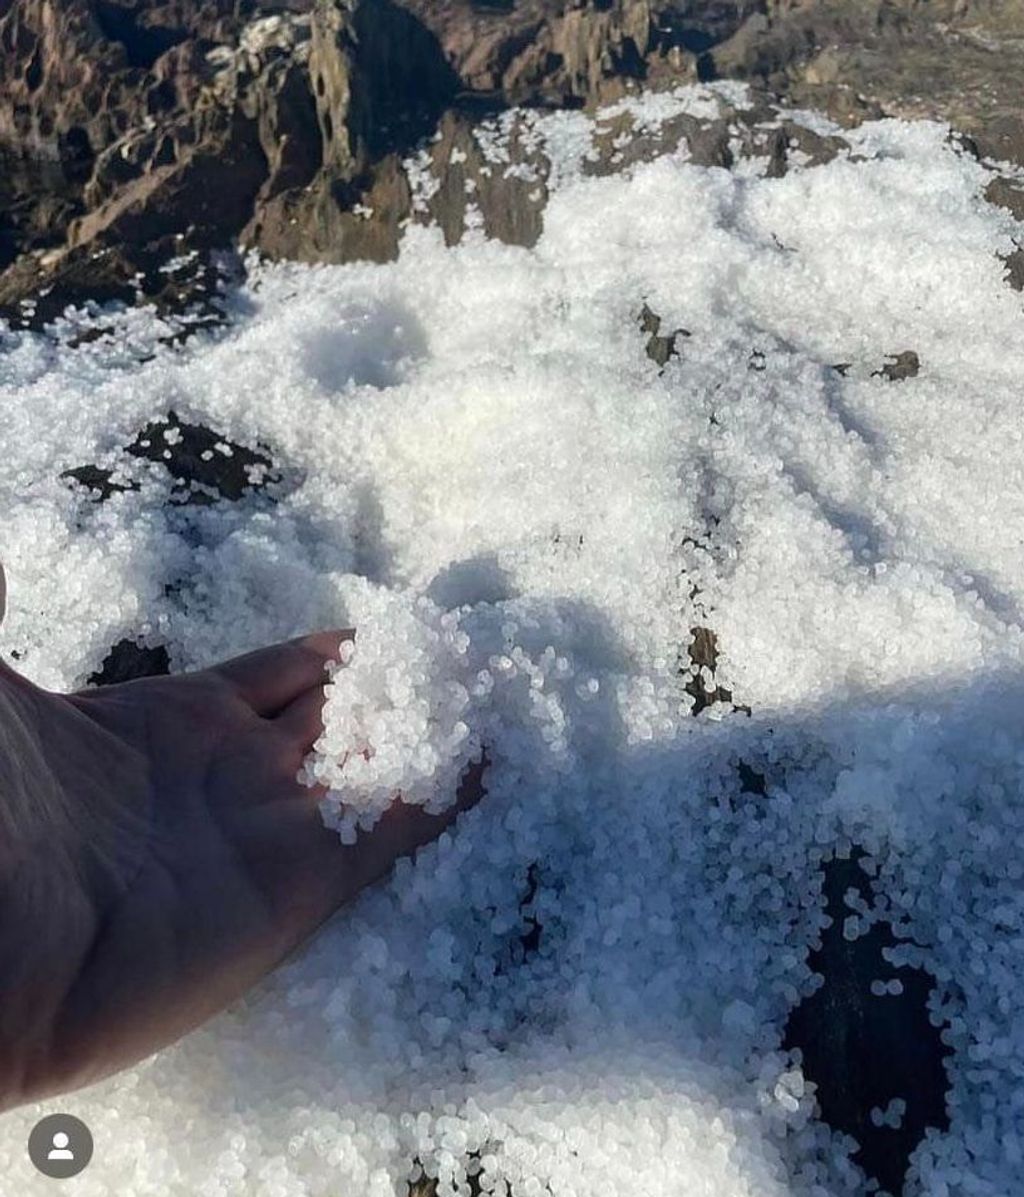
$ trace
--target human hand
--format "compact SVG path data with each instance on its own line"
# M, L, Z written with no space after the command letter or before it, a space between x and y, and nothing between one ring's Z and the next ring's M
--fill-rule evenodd
M337 658L340 639L352 633L322 633L256 652L200 672L143 680L67 695L49 693L0 666L0 784L0 880L0 1108L91 1082L169 1044L238 998L357 892L386 873L396 859L434 838L482 794L482 764L465 774L456 806L438 817L396 801L378 825L349 847L323 826L316 802L323 794L296 781L301 762L320 734L326 663Z

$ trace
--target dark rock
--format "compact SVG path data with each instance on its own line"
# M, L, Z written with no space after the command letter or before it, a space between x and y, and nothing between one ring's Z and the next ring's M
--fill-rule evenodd
M148 424L127 448L128 453L163 465L175 480L172 503L208 505L220 498L236 501L248 493L280 480L268 455L258 449L252 449L227 440L204 426L186 423L170 410L166 419Z
M225 314L219 298L226 280L224 263L215 262L208 252L195 250L183 255L177 253L182 241L171 237L153 243L114 245L92 248L86 246L56 254L24 256L0 278L0 316L14 327L39 331L56 321L72 306L84 309L97 305L146 303L154 306L158 314L182 320L182 334L222 322Z
M917 353L911 350L907 350L893 355L889 355L889 360L879 370L872 373L872 377L882 377L891 382L917 377L920 369L920 361Z
M741 760L738 765L737 770L741 786L741 791L759 796L765 796L767 792L767 779L764 774L756 770L746 762Z
M196 129L189 125L168 129L139 174L123 182L109 197L69 226L69 245L146 243L177 234L188 235L190 247L226 246L248 221L257 196L268 175L268 165L260 144L257 124L238 111L203 113Z
M788 143L787 153L798 152L805 157L807 166L820 166L832 161L839 154L850 149L849 144L844 138L834 135L822 135L802 125L786 120L782 126Z
M703 670L709 671L713 677L718 660L717 635L708 627L692 627L691 632L692 641L688 649L690 668L683 672L690 674L684 691L695 701L691 713L696 716L713 703L732 703L732 692L728 689L706 680Z
M448 60L438 35L420 15L391 0L355 4L349 16L349 5L321 1L315 6L310 69L314 77L318 109L324 131L325 163L329 168L334 154L341 154L338 163L344 171L349 153L363 149L369 162L380 159L391 153L408 151L436 127L439 117L460 89L460 77ZM347 107L348 146L337 127L338 138L329 137L331 114L345 113Z
M151 676L166 675L170 673L170 661L166 646L144 647L134 640L124 639L115 644L103 662L101 668L88 678L88 685L98 687L116 684Z
M547 158L530 145L525 124L521 119L513 123L508 136L508 164L499 166L487 162L473 133L473 121L463 113L449 112L440 122L437 139L429 149L429 168L440 184L417 219L440 225L448 245L458 244L465 230L468 205L471 201L479 208L486 234L510 244L533 246L543 230L543 212L548 196L547 184L550 168Z
M579 107L614 99L651 74L651 59L661 57L651 18L656 5L647 0L604 0L600 3L558 0L518 0L512 7L468 6L455 0L404 0L405 6L433 32L466 93L499 98L500 106L524 105Z
M427 212L454 242L463 232L468 184L490 235L524 246L536 243L546 200L547 166L525 144L516 152L534 161L534 184L487 168L467 131L482 115L514 104L592 108L641 86L658 87L709 76L747 78L767 88L753 108L710 121L682 115L615 147L626 113L598 132L593 174L622 169L686 143L693 162L728 169L735 136L744 152L763 154L768 175L784 175L797 152L811 165L830 160L844 144L806 129L766 103L769 94L825 109L845 124L886 113L950 119L977 155L1022 161L1024 130L1013 80L1020 77L1024 16L1019 7L946 0L923 6L908 0L821 0L799 5L722 0L700 6L657 0L484 0L64 0L6 0L0 15L0 256L0 311L53 286L32 327L56 316L63 298L134 301L143 293L130 286L137 249L179 240L178 251L241 243L273 256L338 262L393 259L411 210L410 188L397 159L438 128L443 136L430 147L431 166L441 185ZM111 250L125 258L125 269L82 265ZM95 274L93 294L75 277Z
M257 247L269 255L301 261L339 263L353 260L388 261L397 258L402 226L410 212L411 199L408 182L396 155L391 155L372 170L345 182L320 177L313 185L299 192L284 192L263 206L258 217L242 234L243 243Z
M768 141L768 161L765 172L767 178L779 178L784 177L788 169L789 138L785 130L780 128L771 132Z
M950 1053L929 1018L927 1003L935 980L923 969L891 966L882 953L898 944L888 923L878 921L852 942L844 937L843 923L854 912L843 900L852 889L872 907L871 881L862 866L863 853L857 850L849 859L833 859L824 865L824 893L831 924L822 935L821 948L811 954L809 963L825 983L791 1012L783 1046L801 1051L804 1076L815 1083L821 1116L835 1130L851 1135L860 1146L853 1158L893 1197L901 1192L909 1158L929 1127L941 1131L948 1128L946 1058ZM884 1110L897 1097L907 1103L900 1128L875 1125L871 1109ZM872 995L871 985L873 981L900 982L900 994Z
M393 258L409 206L408 186L396 160L436 127L444 111L474 108L474 96L498 108L513 104L589 103L645 75L651 33L648 0L616 0L594 7L539 0L499 8L429 0L69 0L53 17L49 0L9 0L0 13L0 148L26 163L51 163L53 181L18 188L0 226L0 264L14 262L15 275L8 288L23 298L26 279L51 282L35 258L18 264L18 256L47 248L128 251L178 236L188 249L241 242L274 255L329 261ZM481 175L482 204L496 235L531 244L539 234L538 206L520 186L485 183ZM131 300L120 277L113 291L99 279L96 298ZM60 284L47 314L52 319L64 291L77 291Z
M1024 292L1024 248L1017 248L1003 259L1006 270L1006 281L1011 288L1019 292Z
M985 196L989 203L1006 208L1019 221L1024 222L1024 185L1016 184L1005 178L997 177L988 184L985 192Z
M438 1189L438 1181L424 1177L417 1181L409 1182L408 1189L408 1197L437 1197ZM477 1166L476 1174L468 1176L468 1197L486 1197L485 1193L480 1184ZM473 1164L479 1161L480 1153L471 1153L467 1158L467 1172L471 1172ZM550 1194L550 1189L546 1187L546 1191Z
M539 950L542 932L542 926L533 911L532 905L539 888L539 868L536 862L532 862L527 871L527 887L520 906L520 912L523 918L525 929L519 939L524 959L528 958Z
M74 482L90 491L94 502L104 502L114 494L140 489L138 483L131 481L121 482L115 481L113 471L100 468L92 464L67 470L61 474L61 478Z
M63 255L54 264L36 256L23 257L0 277L0 317L8 321L12 327L39 330L59 318L69 306L84 306L90 302L101 305L111 303L132 304L139 294L134 271L123 254L113 248L92 253L82 252Z
M679 338L691 336L688 330L680 328L667 335L661 335L659 331L661 327L661 317L652 311L645 302L637 319L642 332L649 334L645 349L646 355L663 369L671 357L679 357L677 343Z
M136 0L97 0L95 7L96 21L108 41L121 43L130 67L150 69L161 55L187 38L189 29L179 26L168 26L153 21L154 13L150 12Z
M781 177L789 168L790 155L798 152L807 166L823 165L850 148L848 143L839 136L822 136L786 118L777 106L765 103L737 110L727 109L721 118L700 119L685 113L665 119L655 131L636 131L632 114L625 112L599 121L594 135L595 153L591 160L584 162L584 174L599 176L613 174L683 148L688 149L690 161L697 165L730 169L734 161L734 140L738 153L746 157L761 156L765 158L765 173L770 177ZM771 122L774 127L764 128L764 122Z
M978 120L971 126L980 155L984 158L995 161L1005 161L1024 166L1024 116L1019 110L1020 104L1019 96L1012 110L999 112L983 120ZM1017 54L1016 69L1020 70L1020 52L1018 48ZM1020 28L1016 32L1019 39Z

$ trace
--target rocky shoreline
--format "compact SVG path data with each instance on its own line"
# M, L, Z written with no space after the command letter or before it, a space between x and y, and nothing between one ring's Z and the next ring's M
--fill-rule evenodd
M689 125L657 146L631 144L631 158L672 148L685 136L695 161L729 166L731 136L765 153L769 172L784 173L789 150L821 156L835 151L805 130L763 128L787 106L814 107L846 127L882 115L928 117L950 122L973 154L1009 165L990 198L1024 217L1024 114L1014 82L1024 75L1024 3L956 0L922 6L910 0L824 0L804 5L785 0L675 0L146 0L11 0L0 11L0 313L15 325L42 328L72 302L140 299L177 312L208 300L210 251L229 247L305 261L391 260L409 220L435 220L454 243L464 228L467 181L490 236L525 245L541 230L545 188L483 174L471 133L480 119L513 109L593 109L642 89L660 89L698 80L737 79L750 83L759 99L752 110ZM424 143L434 183L426 210L418 210L404 160ZM618 142L629 130L617 129L600 148L595 170L616 169ZM191 253L205 262L176 280L160 267ZM1024 288L1024 250L1008 262L1012 284Z

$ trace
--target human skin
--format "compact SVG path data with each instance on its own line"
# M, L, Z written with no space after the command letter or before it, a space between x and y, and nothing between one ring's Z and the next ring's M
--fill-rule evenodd
M325 667L348 632L328 632L271 647L199 672L143 680L65 695L44 690L0 663L0 1109L82 1086L143 1058L184 1035L241 996L347 901L388 872L395 860L434 838L483 793L480 766L465 775L455 807L437 817L397 800L376 827L349 847L323 826L317 805L322 793L295 780L302 760L320 734Z

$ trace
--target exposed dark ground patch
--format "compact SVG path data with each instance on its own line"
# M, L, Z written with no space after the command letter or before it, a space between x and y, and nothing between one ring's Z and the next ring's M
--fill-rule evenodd
M888 381L893 382L916 377L920 370L920 360L918 354L912 350L905 350L890 356L884 365L872 375L876 377L881 377Z
M171 409L166 417L148 423L123 450L129 457L153 462L164 468L173 480L169 503L179 506L205 506L221 500L236 502L280 482L282 477L265 446L250 447L237 443L204 425L184 421ZM140 483L128 475L130 464L126 462L115 469L90 464L65 470L61 477L86 492L91 501L103 503L115 494L140 490Z
M229 441L202 425L183 422L172 409L164 420L155 421L146 426L126 449L126 453L163 465L174 479L172 503L208 505L220 498L236 502L248 493L280 480L267 453Z
M132 639L125 638L115 644L102 663L100 669L88 677L89 686L102 687L152 676L167 675L170 671L170 659L165 646L147 647Z
M645 302L638 318L639 327L648 337L645 347L646 356L653 361L663 370L670 359L680 356L679 344L680 338L688 338L692 335L686 328L678 328L667 334L661 333L662 319Z
M824 892L831 924L822 934L821 948L811 954L809 965L825 979L822 987L791 1011L783 1046L800 1050L805 1077L816 1084L821 1116L833 1129L851 1135L860 1145L853 1159L893 1197L901 1193L909 1158L928 1128L947 1130L949 1122L945 1101L949 1083L945 1063L950 1051L941 1041L940 1030L929 1021L927 1004L935 979L919 968L895 967L884 958L884 950L899 944L887 922L877 922L853 942L844 937L843 921L854 913L843 898L852 889L871 907L873 903L870 880L860 864L864 854L857 851L847 859L834 858L824 865ZM875 1125L872 1109L885 1110L892 1099L903 1099L907 1106L899 1128ZM872 981L899 981L902 992L880 996L871 992Z

